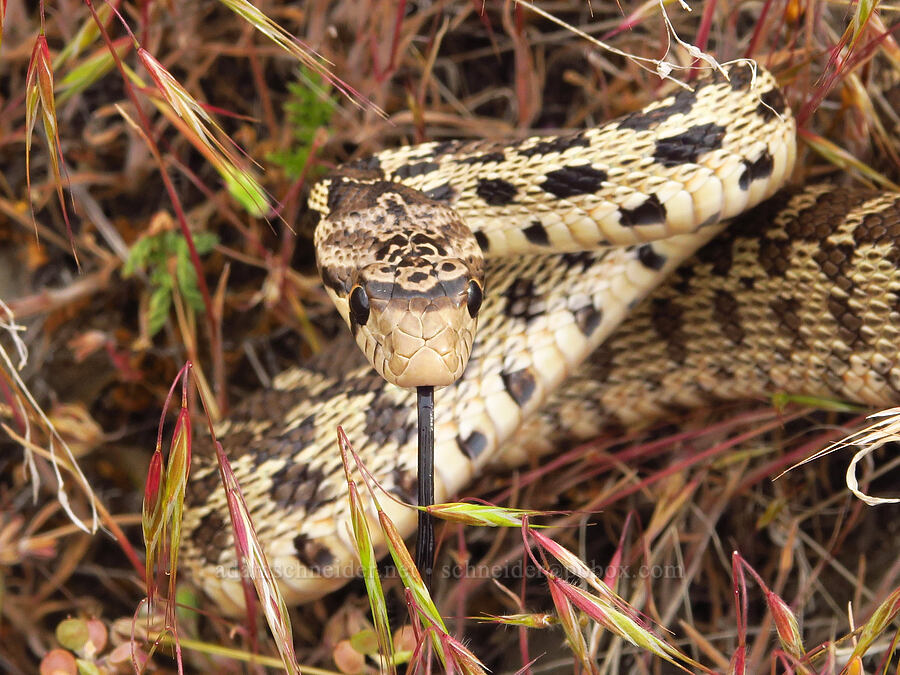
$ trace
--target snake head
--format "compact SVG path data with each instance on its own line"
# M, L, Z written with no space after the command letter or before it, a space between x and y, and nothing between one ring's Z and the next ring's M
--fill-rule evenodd
M389 382L408 389L423 386L444 387L456 381L463 374L472 349L484 287L483 256L474 236L450 206L427 199L420 193L394 183L340 186L345 193L353 191L319 223L316 234L317 260L326 288L372 367Z
M482 280L473 278L468 267L462 260L446 258L436 265L421 258L411 258L395 269L376 264L363 268L348 297L349 323L359 345L377 371L387 380L401 387L433 386L440 387L451 384L462 375L468 361L475 335L482 294Z

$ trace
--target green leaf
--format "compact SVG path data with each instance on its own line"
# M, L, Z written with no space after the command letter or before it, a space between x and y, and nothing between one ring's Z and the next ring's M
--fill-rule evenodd
M269 211L269 204L265 190L250 171L220 172L226 184L229 194L252 216L258 218L265 217Z
M155 238L145 238L137 241L129 251L129 255L123 268L123 276L130 277L136 270L145 268L153 249L155 242Z
M62 621L56 628L56 637L59 644L68 649L77 652L83 648L90 638L87 624L83 619L75 618L70 618Z
M199 232L193 235L194 239L194 243L199 255L203 255L209 253L219 242L218 236L216 234L209 232Z
M58 95L56 104L61 105L74 96L82 92L101 79L112 70L115 64L112 54L104 48L78 65L66 74L59 83L57 87ZM121 44L118 49L121 57L130 46L126 44Z
M79 675L101 675L101 672L96 664L85 659L77 659L76 661Z
M152 337L163 327L170 310L173 290L176 286L190 307L198 311L204 310L203 299L199 289L196 273L185 238L178 231L165 231L139 240L132 246L122 272L126 279L138 270L147 270L151 296L148 311L148 329ZM218 237L212 232L199 232L192 235L198 255L208 254L218 243ZM174 278L170 270L170 261L174 258Z
M374 630L366 629L358 632L350 637L350 643L354 650L364 655L373 654L377 654L379 647L377 637Z
M148 330L151 337L157 333L164 325L168 315L171 305L171 293L169 289L160 287L154 290L150 297L148 312Z
M198 287L196 272L187 249L186 243L183 239L176 258L176 270L178 286L180 292L190 306L200 312L203 308L203 299Z
M295 142L290 148L269 154L268 159L283 168L288 175L293 178L299 177L308 161L315 137L319 128L328 126L338 103L331 94L330 87L318 75L306 69L301 69L297 81L288 85L290 99L284 105Z

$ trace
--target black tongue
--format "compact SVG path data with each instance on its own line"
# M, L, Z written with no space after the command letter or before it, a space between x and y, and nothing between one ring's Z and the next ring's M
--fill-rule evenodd
M434 386L419 386L417 392L418 436L418 503L419 507L432 505L434 501ZM420 511L418 515L418 529L416 547L416 565L427 589L431 592L435 547L433 518L430 514Z

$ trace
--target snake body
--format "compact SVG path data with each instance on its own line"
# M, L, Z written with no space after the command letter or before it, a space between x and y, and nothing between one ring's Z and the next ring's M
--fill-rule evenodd
M900 364L895 356L900 222L900 198L895 194L817 186L771 198L789 177L795 159L794 122L772 75L740 65L607 125L566 136L531 138L515 143L431 143L388 151L346 167L314 188L310 206L326 218L362 186L378 185L367 204L402 212L408 189L419 191L426 200L451 207L472 232L487 260L479 333L462 379L436 395L436 498L442 501L462 489L477 471L496 461L521 462L534 432L580 439L612 424L633 425L679 408L715 400L762 396L775 391L843 398L882 406L900 399ZM335 377L334 355L323 355L305 368L292 368L277 377L272 387L249 397L219 429L271 565L289 602L300 602L327 593L356 575L343 471L334 437L340 423L376 480L403 500L415 501L416 421L413 392L386 383L367 363ZM213 461L207 457L194 470L184 527L186 544L181 556L192 576L225 611L238 611L243 604L224 496ZM403 533L413 531L414 512L380 500ZM716 235L721 235L677 273L678 266ZM332 280L331 290L345 297L351 289ZM672 279L642 305L640 301L667 277ZM724 234L722 220L739 216Z

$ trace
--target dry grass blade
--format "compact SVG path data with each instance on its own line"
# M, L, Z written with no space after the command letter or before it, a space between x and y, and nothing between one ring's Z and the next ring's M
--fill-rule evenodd
M420 636L416 652L419 658L424 658L430 653L423 643L428 640L446 672L458 672L475 675L485 673L484 667L474 654L450 634L428 590L402 537L393 522L380 506L372 479L341 428L338 428L338 440L342 459L351 490L351 495L355 494L355 485L350 479L350 456L364 478L372 504L377 513L379 525L390 555L395 565L408 597L407 603L415 625L426 626ZM360 518L365 519L363 507L357 503L357 509ZM368 552L361 550L361 558L368 559ZM376 597L376 605L384 601ZM380 622L379 618L375 614L375 621Z
M511 614L499 616L492 616L490 615L478 617L480 621L513 626L521 626L536 629L547 628L560 622L554 615L546 613L535 613L533 614Z
M76 263L80 265L63 192L63 179L62 174L64 163L61 140L58 131L52 62L45 34L41 32L36 38L29 63L25 84L26 96L26 177L29 195L31 191L30 163L31 143L39 105L42 122L48 145L48 155L54 179L58 199L66 225L71 251Z
M106 47L100 47L91 55L85 58L62 77L56 88L57 94L57 103L60 107L73 97L87 90L90 86L99 81L115 68L115 60ZM128 38L121 38L115 42L115 48L121 59L132 46Z
M396 566L404 587L412 594L414 609L421 615L421 619L445 632L447 630L440 613L437 609L415 565L413 558L405 544L403 539L393 522L375 501L375 505L378 512L379 523L386 541L389 553ZM442 661L446 665L447 661L446 657L440 649L440 644L436 641L435 646Z
M225 488L241 574L252 582L263 612L280 654L285 672L298 675L300 671L294 649L290 617L282 596L258 538L243 496L220 442L214 440L217 461L219 466L221 480Z
M184 134L204 155L226 180L229 190L252 216L265 217L271 210L264 190L255 177L246 169L241 168L238 157L216 137L216 133L225 135L221 128L201 104L143 47L137 49L138 57L165 101L185 124ZM229 137L230 142L237 147Z
M340 427L337 434L341 457L346 478L351 512L351 522L358 556L365 584L379 649L383 660L382 669L392 674L396 672L394 648L384 593L377 569L378 558L375 552L364 507L361 503L356 483L351 477L351 471L349 455L349 441Z
M805 659L806 653L802 640L799 627L799 623L794 613L782 598L770 590L765 591L767 605L775 621L777 633L782 646L788 654L799 660Z
M632 52L624 51L594 37L563 21L547 11L527 1L520 0L519 4L548 20L558 24L602 50L624 58L649 71L684 88L689 88L687 84L671 76L674 70L686 70L694 68L694 64L699 61L705 62L709 67L724 73L721 64L709 54L697 46L680 38L666 11L666 3L662 0L656 3L666 28L668 38L673 41L690 56L692 65L684 66L668 60L670 44L666 44L666 58L661 59L642 57ZM739 60L755 68L755 63L747 58ZM690 11L690 6L681 1L682 10ZM633 21L641 15L635 15L628 18Z
M586 671L594 675L599 673L597 666L590 657L587 642L584 636L577 612L568 592L571 588L551 573L547 573L546 577L551 597L559 622L563 628L569 647L575 657Z
M742 571L748 571L760 587L765 595L767 606L774 619L779 640L786 653L795 660L802 672L808 672L803 664L808 661L808 656L803 644L798 620L788 604L767 586L760 575L739 554L733 553L733 560L740 565ZM743 576L741 576L742 592L746 593Z
M685 672L689 672L685 664L706 670L703 666L653 634L645 623L638 618L638 612L608 588L583 561L559 544L542 534L529 529L526 523L523 527L523 536L530 536L535 539L542 555L548 553L565 566L567 570L586 582L597 591L596 595L562 579L550 571L546 563L542 565L529 549L533 562L542 572L548 583L553 600L568 640L576 656L587 669L589 663L594 667L593 660L589 661L583 635L579 638L574 632L581 636L580 622L572 620L572 612L576 609L620 638L667 661Z
M896 191L900 190L900 186L889 179L836 144L818 135L801 128L799 132L800 137L816 152L832 164L845 170L857 172L875 185Z
M37 402L18 372L24 367L27 360L27 349L19 334L25 328L15 323L15 318L8 306L0 298L0 329L9 335L15 346L19 360L16 366L4 347L0 344L0 359L5 369L4 378L10 385L7 391L11 392L25 428L24 448L26 465L32 486L33 499L37 499L39 478L32 451L28 444L31 440L31 430L29 419L35 415L39 421L48 440L47 454L51 461L57 485L57 499L71 521L83 531L91 533L95 532L99 523L96 498L89 482L77 462L70 446L58 432L55 425ZM60 466L60 460L57 455L57 446L62 448L65 463L82 489L90 505L91 511L91 520L87 525L71 508Z
M145 486L142 522L146 555L146 576L148 611L152 614L158 590L156 569L167 578L166 628L175 629L175 592L177 581L177 556L180 543L185 494L190 467L192 434L190 412L187 405L187 395L190 382L190 363L186 363L178 374L169 392L170 399L179 381L182 385L181 405L173 433L168 458L164 468L161 449L163 425L169 401L164 407L160 421L156 447L152 456Z
M177 669L167 655L130 651L131 616L147 569L158 646L184 652L184 670L285 668L311 673L359 672L676 672L665 656L669 644L723 672L892 673L897 653L897 504L871 509L844 490L845 461L818 462L773 483L770 476L860 425L853 408L820 398L775 397L776 408L692 410L647 433L612 434L581 446L582 437L533 436L553 454L519 473L484 473L461 500L427 509L444 521L436 601L424 594L392 516L411 482L403 471L366 490L355 467L347 481L354 534L338 533L360 556L345 561L365 580L321 600L286 610L276 592L274 555L309 557L313 571L328 557L314 539L270 543L272 508L325 500L344 510L341 482L330 478L337 459L290 465L294 478L258 491L244 480L283 455L267 442L265 460L250 436L299 402L230 415L226 396L258 389L285 367L304 366L317 336L334 336L334 315L316 278L303 193L318 175L410 141L487 141L589 128L677 93L659 74L691 83L699 70L742 57L756 59L774 71L804 131L803 167L795 177L896 188L900 169L897 7L873 0L858 3L634 0L619 3L353 2L274 3L30 2L0 0L0 293L17 314L0 310L0 441L0 671L77 670L117 673ZM174 559L190 433L186 411L173 411L168 439L152 456L162 398L187 359L205 404L218 395L234 452L200 453L186 500L217 503L190 540L230 573L236 565L225 510L235 519L239 565L253 574L229 605L252 607L253 620L229 620L179 580L178 605L160 586ZM847 482L868 503L896 502L893 448L900 424L886 415L859 435ZM123 265L163 218L194 248L123 277ZM144 333L155 269L177 282L188 264L201 287L203 309L179 285L157 334ZM364 456L396 431L400 405L347 410L366 419ZM61 189L67 204L84 276L77 276L58 203ZM142 517L133 513L144 490L147 560L128 549ZM282 655L259 641L258 592ZM550 578L527 559L520 536L503 529L528 520L528 545ZM93 507L119 544L86 535ZM98 621L109 628L108 653L82 628ZM578 408L560 420L582 428L595 411ZM385 539L399 564L383 560L392 578L376 575ZM290 429L290 443L306 444L305 424ZM378 521L370 490L393 520ZM140 639L153 641L139 612ZM204 250L199 232L220 242ZM330 95L330 82L352 100Z
M864 459L888 443L900 441L900 408L891 408L872 415L866 419L877 420L868 426L826 447L792 466L778 477L789 471L819 459L831 453L858 445L861 449L854 454L847 468L846 475L846 483L849 490L858 498L870 506L900 503L900 498L874 497L863 492L860 488L856 473L857 465Z
M848 25L838 43L832 51L832 63L845 59L857 49L864 32L873 16L876 9L879 4L879 0L860 0L854 4L854 10Z
M893 591L879 606L863 626L858 639L858 644L854 649L853 656L862 657L875 641L885 630L889 629L900 612L900 588Z
M516 528L521 527L523 519L539 516L559 515L559 512L554 512L503 507L486 504L474 504L466 502L448 502L419 508L442 520L473 526L492 527L505 527Z
M162 569L161 560L166 559L165 573L168 578L168 593L164 631L171 633L180 661L181 646L175 612L176 603L175 596L177 564L185 491L190 468L192 433L187 399L191 365L188 361L172 385L171 395L178 380L182 381L182 399L168 460L164 469L161 452L162 420L159 428L157 446L151 461L145 491L143 524L147 555L148 610L151 615L157 586L153 567ZM255 531L248 509L221 444L212 436L221 479L225 488L240 570L253 585L282 660L285 672L300 674L293 645L290 617ZM245 594L248 612L254 612L255 606Z
M743 629L746 620L748 596L744 571L749 572L765 594L767 606L774 620L776 631L784 653L778 656L784 666L792 672L807 675L814 673L835 672L834 664L835 646L841 642L852 639L853 648L846 655L842 674L862 672L862 660L873 647L892 626L900 610L900 588L894 589L880 604L865 623L859 628L853 628L851 615L850 633L836 641L827 643L808 652L803 645L800 625L795 613L781 596L769 589L754 568L735 551L732 556L733 564L733 580L737 602L738 630L741 637L739 645L732 659L733 672L741 672L746 653L746 648ZM882 664L885 669L888 665L897 636L895 631L891 647L887 652L887 661ZM822 657L826 657L826 662L822 664Z
M372 108L382 116L386 116L383 112L354 89L334 75L330 70L327 63L294 36L266 15L250 2L246 0L220 0L222 4L253 26L261 33L277 45L292 55L309 68L319 74L355 104L362 108Z
M77 58L86 48L95 43L100 36L100 32L95 21L91 17L87 17L74 36L68 40L53 61L53 69L58 70L72 60ZM106 27L112 19L113 11L111 4L103 4L97 10L97 15L101 23Z

